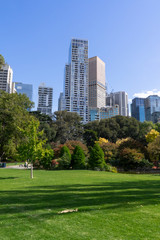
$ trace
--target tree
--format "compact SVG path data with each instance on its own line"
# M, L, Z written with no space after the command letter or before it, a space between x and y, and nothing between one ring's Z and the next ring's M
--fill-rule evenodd
M154 126L153 122L149 121L145 121L143 122L139 122L139 135L137 136L137 140L138 140L144 144L147 145L146 138L145 136L152 130L150 129L154 129L155 125Z
M149 143L147 148L148 150L148 151L150 158L151 161L155 163L154 164L158 166L158 164L160 160L160 136L159 136L157 137L156 137L154 141Z
M84 169L85 167L85 156L83 151L81 147L77 145L74 150L73 155L72 153L72 158L71 165L73 169Z
M82 139L83 131L83 127L81 121L82 120L80 116L77 113L73 112L62 111L58 111L54 113L54 117L55 119L54 124L56 127L56 133L55 140L61 142L59 143L64 143L68 140L80 140Z
M146 165L148 165L148 161L145 160L144 154L137 151L136 149L125 148L121 150L119 156L119 166L122 167L123 167L123 169L127 171L127 170L136 169L139 167Z
M16 147L21 141L21 134L19 129L22 128L24 129L30 121L30 116L27 110L29 108L33 107L33 104L26 95L18 94L17 93L11 94L7 93L3 91L0 91L0 156L1 160L5 160L8 158L12 159L16 157Z
M105 167L104 154L102 149L101 148L97 142L95 145L94 143L94 145L90 152L89 162L89 166L93 169L97 168L102 169Z
M135 139L138 137L139 133L139 121L138 121L134 118L130 117L118 116L120 115L107 119L105 119L98 121L94 121L90 123L89 123L84 126L85 130L92 130L96 132L98 137L105 138L109 140L111 142L116 142L118 138L119 139L129 137L131 137Z
M33 178L33 164L36 160L41 159L42 159L47 156L46 155L47 152L45 152L44 147L46 140L43 139L43 131L39 132L39 121L35 119L32 116L32 119L29 123L25 128L26 129L20 128L19 128L23 138L22 142L20 143L17 149L21 160L27 160L27 158L30 163L31 161L31 178ZM51 152L48 152L49 155L53 154L53 150L49 151Z
M40 123L39 127L40 131L43 130L45 138L47 138L47 143L49 143L49 144L55 140L56 132L56 126L55 126L51 117L38 111L33 111L29 113L34 116L38 119Z
M83 135L83 138L87 145L88 146L94 147L93 146L95 143L95 141L98 141L97 132L95 131L86 129Z
M154 129L151 129L149 133L146 135L145 135L147 143L152 142L160 135L160 133Z
M4 65L5 64L5 60L3 56L0 54L0 70L3 64Z
M61 149L60 154L60 159L58 160L59 164L59 168L64 169L68 169L71 163L71 155L70 151L68 147L64 145Z

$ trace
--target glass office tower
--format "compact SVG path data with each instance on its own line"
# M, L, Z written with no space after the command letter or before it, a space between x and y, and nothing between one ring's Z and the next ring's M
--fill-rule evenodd
M15 88L17 93L25 94L30 100L31 102L33 98L33 88L32 84L26 84L19 82L15 82Z
M141 122L145 121L145 105L144 103L145 99L143 98L135 98L132 100L131 109L131 116L135 118L139 121Z
M145 113L146 121L152 121L152 114L155 112L160 112L160 97L156 95L151 95L145 99Z
M65 65L65 84L64 89L65 105L65 109L68 111L73 112L77 112L82 118L83 123L87 123L89 119L88 106L88 42L87 40L77 39L73 38L71 42L69 53L69 60L68 64Z

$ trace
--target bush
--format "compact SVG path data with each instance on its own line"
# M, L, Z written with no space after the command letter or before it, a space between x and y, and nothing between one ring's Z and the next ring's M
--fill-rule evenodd
M100 145L104 153L104 158L106 163L110 163L115 160L117 159L118 149L117 145L115 143L107 142L108 143L104 143Z
M107 164L106 163L105 170L109 172L117 173L117 168L112 166L113 165Z
M118 148L118 152L120 152L124 149L127 148L131 149L135 149L138 152L144 154L146 160L147 159L149 158L147 149L143 144L138 141L133 139L134 138L125 138L127 139L122 139L117 141Z
M93 169L98 168L102 170L104 169L106 165L104 159L104 153L102 149L101 148L97 142L96 144L94 144L93 148L91 148L90 156L89 161L89 167Z
M158 136L154 141L149 143L148 146L148 148L147 148L150 158L151 161L154 162L154 163L157 167L159 162L160 156L160 136Z
M121 150L119 154L119 165L121 168L122 166L124 170L127 170L136 169L140 166L142 161L144 161L145 158L143 153L139 153L136 149L125 148Z
M72 153L72 158L71 165L73 169L84 169L85 167L85 156L83 151L81 147L77 145L74 150L73 155Z

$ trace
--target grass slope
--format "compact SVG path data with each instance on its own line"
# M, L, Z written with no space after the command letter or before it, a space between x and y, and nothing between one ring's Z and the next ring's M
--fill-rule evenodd
M159 233L160 215L160 175L137 175L117 174L104 172L84 171L34 171L34 179L30 179L30 170L0 169L0 239L5 240L27 240L31 239L38 240L52 239L57 240L118 240L154 240L160 239ZM74 209L78 207L78 212L62 214L58 214L58 212L66 209Z

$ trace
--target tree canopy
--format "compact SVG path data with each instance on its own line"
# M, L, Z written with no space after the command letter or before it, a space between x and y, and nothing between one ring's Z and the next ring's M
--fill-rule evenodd
M4 65L5 64L5 60L3 56L0 54L0 70L3 64Z

